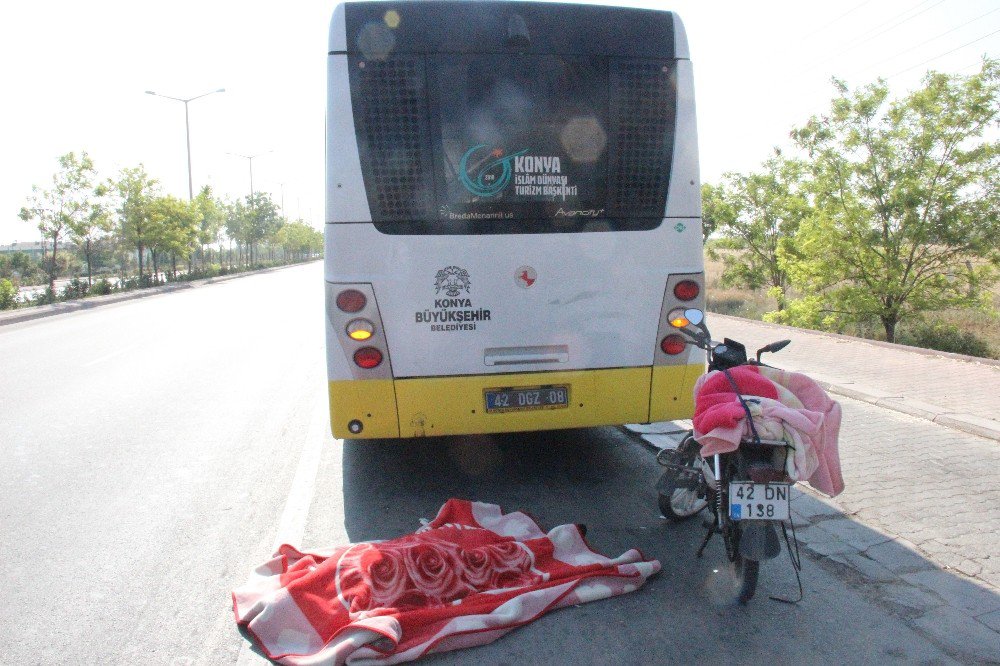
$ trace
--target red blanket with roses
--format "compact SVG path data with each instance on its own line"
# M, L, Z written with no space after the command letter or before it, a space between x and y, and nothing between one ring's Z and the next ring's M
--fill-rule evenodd
M236 622L244 626L268 657L281 663L303 666L350 663L391 664L415 659L427 654L488 643L550 610L634 591L659 570L659 563L632 549L612 560L589 549L576 525L561 525L545 534L531 518L521 512L504 513L495 505L451 499L441 509L436 518L413 534L386 541L354 544L306 554L283 545L273 559L259 567L245 585L232 592Z

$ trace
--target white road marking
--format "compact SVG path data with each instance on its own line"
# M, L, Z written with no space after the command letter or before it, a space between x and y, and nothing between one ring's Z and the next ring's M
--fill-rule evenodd
M132 350L138 347L138 344L131 344L114 351L83 364L81 367L89 367L98 364L115 357Z
M288 497L278 525L277 533L269 554L276 552L279 546L285 544L301 547L310 507L312 503L322 450L329 431L329 423L325 391L318 391L319 396L324 400L318 400L312 412L312 416ZM236 666L272 663L252 650L250 641L243 639L235 662Z
M311 421L286 503L280 519L276 537L272 549L274 553L281 544L288 544L300 547L304 533L309 510L312 503L317 475L323 446L329 426L328 414L325 399L325 392L318 392L324 399L313 411Z

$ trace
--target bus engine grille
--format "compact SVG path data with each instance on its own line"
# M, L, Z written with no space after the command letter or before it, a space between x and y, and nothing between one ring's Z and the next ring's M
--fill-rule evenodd
M674 64L664 61L612 59L610 88L611 112L611 180L609 208L613 215L628 215L640 217L662 218L669 181L676 103L676 81Z
M412 220L426 216L431 207L434 189L431 181L432 167L428 129L423 119L426 109L425 65L421 56L396 56L383 60L356 60L351 67L352 98L358 130L359 149L363 163L370 165L370 177L375 182L366 182L373 218L384 220Z

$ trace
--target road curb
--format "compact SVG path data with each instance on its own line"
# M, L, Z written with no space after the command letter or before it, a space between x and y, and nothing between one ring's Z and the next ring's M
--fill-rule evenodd
M1000 422L973 415L953 412L937 406L900 396L852 385L843 385L817 380L820 385L830 393L858 400L889 410L928 420L939 425L1000 442Z
M972 356L888 342L829 332L803 328L759 320L708 312L713 318L717 317L750 322L763 327L798 331L807 334L839 340L865 344L872 346L911 352L926 356L939 357L980 364L1000 367L1000 359L992 359Z
M176 282L155 287L105 295L78 299L46 305L29 307L0 313L0 327L103 306L121 302L145 298L175 291L215 284L239 278L262 274L306 264L312 262L300 262L292 264L184 282Z

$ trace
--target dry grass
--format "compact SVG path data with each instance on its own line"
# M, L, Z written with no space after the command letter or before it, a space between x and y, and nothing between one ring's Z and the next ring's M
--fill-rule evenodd
M723 264L721 260L715 260L705 257L706 281L706 307L711 312L742 317L749 319L761 320L764 314L777 308L777 303L762 290L754 291L738 288L724 288L720 286ZM973 310L949 310L939 314L934 320L955 327L964 334L974 336L988 345L990 350L988 357L1000 358L1000 323L995 315ZM854 332L873 339L885 339L880 326L868 331ZM994 310L1000 312L1000 284L994 291Z
M719 286L723 269L723 261L706 258L705 262L706 278L706 306L709 311L717 313L742 317L750 319L761 320L764 314L777 308L777 302L762 291L752 291L744 289Z

